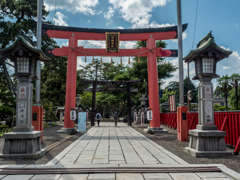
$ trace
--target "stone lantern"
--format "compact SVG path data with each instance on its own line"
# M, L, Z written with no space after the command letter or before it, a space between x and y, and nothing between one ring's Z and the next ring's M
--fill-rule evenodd
M48 60L48 57L44 54L42 50L35 48L33 43L30 38L25 35L24 32L20 32L16 40L9 46L0 50L0 58L4 60L9 59L14 63L15 72L12 76L16 77L19 81L17 85L16 115L16 127L13 128L13 132L9 133L5 133L3 137L5 140L3 149L2 153L0 157L5 157L28 158L37 158L42 156L46 152L41 146L41 142L40 138L41 134L41 131L34 131L34 127L32 125L32 102L33 86L31 82L34 79L38 79L35 75L36 69L36 64L37 60L46 61ZM21 142L21 144L18 143Z
M132 107L133 115L133 121L135 125L137 122L137 117L136 119L137 113L137 107L135 106Z
M138 99L141 101L141 105L144 105L145 107L146 101L147 100L149 99L144 96L146 95L142 95L142 97Z
M80 104L81 104L81 102L82 98L78 95L80 94L77 94L76 101L77 108Z
M223 156L232 154L226 150L226 146L224 138L226 136L226 132L216 130L218 129L214 122L214 113L213 90L213 85L211 79L220 77L216 73L216 68L217 62L223 59L228 57L232 52L224 49L218 46L215 42L211 32L210 31L197 45L197 50L191 50L187 56L183 58L186 63L195 62L195 70L196 74L193 80L199 80L200 82L198 86L198 111L199 123L195 129L189 131L190 136L189 147L186 147L185 150L194 157L204 157Z

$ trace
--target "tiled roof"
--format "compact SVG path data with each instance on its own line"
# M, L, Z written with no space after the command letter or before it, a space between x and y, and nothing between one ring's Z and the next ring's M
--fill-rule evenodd
M27 36L26 35L22 30L17 37L17 38L12 44L5 48L0 49L0 55L7 51L8 51L12 49L17 46L17 45L21 43L22 44L27 48L32 51L38 54L39 54L39 59L43 61L45 61L49 60L49 59L42 50L35 47L34 48L34 44L32 40Z

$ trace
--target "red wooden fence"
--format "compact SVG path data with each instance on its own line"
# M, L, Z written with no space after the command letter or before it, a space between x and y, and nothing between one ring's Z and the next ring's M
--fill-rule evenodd
M225 140L226 144L236 147L235 151L236 153L236 149L240 149L240 112L234 112L227 111L229 112L216 112L214 113L215 125L217 126L218 130L226 131L226 135ZM168 127L176 129L177 127L177 117L176 113L161 113L160 116L161 124L168 126ZM188 113L188 130L192 129L196 129L196 125L198 124L198 113Z

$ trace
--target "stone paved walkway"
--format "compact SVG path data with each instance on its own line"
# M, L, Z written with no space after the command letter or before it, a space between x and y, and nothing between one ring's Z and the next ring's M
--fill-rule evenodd
M206 165L191 165L181 159L149 139L123 123L119 123L116 128L113 123L101 123L99 127L94 127L82 136L49 162L45 165L19 165L18 167L32 168L36 167L47 168L60 167L58 168L67 167L69 168L74 167L148 167L179 167L208 166ZM102 179L107 180L111 179L126 180L134 179L139 180L157 179L164 180L180 180L187 179L192 180L196 179L211 180L226 180L231 178L222 173L151 173L137 173L133 174L117 173L110 173L102 174L67 174L63 175L59 174L55 175L0 175L0 180L7 180L11 179L16 180L44 180L48 179L65 180L79 180ZM222 165L216 165L222 169L226 168L226 172L236 173L228 169ZM0 166L1 167L10 167L8 166Z

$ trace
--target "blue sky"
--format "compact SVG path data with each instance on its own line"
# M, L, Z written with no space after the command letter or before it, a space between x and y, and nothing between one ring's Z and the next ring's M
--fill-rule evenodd
M111 29L122 28L126 29L131 28L138 28L157 27L173 25L177 25L176 0L56 0L44 0L44 3L47 9L50 13L47 19L58 25L93 28L106 28ZM239 9L240 5L240 0L198 0L198 7L197 20L196 15L197 0L182 0L182 23L188 23L188 27L183 36L183 56L187 55L190 50L195 49L196 45L205 35L211 31L218 45L233 51L232 55L227 59L225 59L218 63L217 74L222 75L235 73L239 73L240 67L240 39L234 40L240 36L240 13ZM105 42L89 41L80 41L78 44L87 48L105 48ZM168 45L167 48L172 49L177 49L177 40L167 40ZM121 45L122 48L133 48L135 42L123 42ZM165 80L165 85L167 85L171 80L178 81L178 71L176 71L173 78ZM169 58L168 61L172 62L174 65L178 66L178 58ZM191 77L195 76L193 62L190 66L190 73ZM67 45L67 40L58 40L59 45ZM186 63L184 66L184 78L187 74ZM85 64L79 56L78 60L78 64ZM196 26L194 45L193 41L195 22L196 21ZM120 61L119 58L115 58L114 61ZM217 80L212 80L215 85ZM193 82L198 85L198 80ZM108 57L105 61L111 61ZM125 58L125 63L128 61Z

